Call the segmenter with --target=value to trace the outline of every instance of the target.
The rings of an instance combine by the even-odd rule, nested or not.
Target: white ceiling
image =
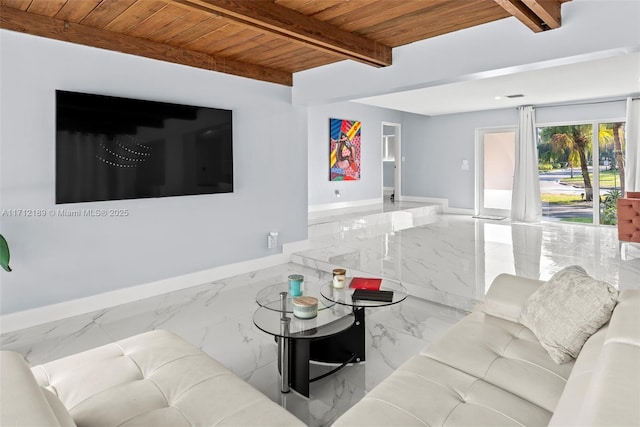
[[[640,93],[640,53],[635,52],[610,57],[567,64],[542,67],[538,69],[525,71],[510,70],[498,71],[492,74],[505,74],[493,77],[472,76],[464,81],[443,84],[353,100],[360,103],[431,116],[446,114],[514,107],[522,105],[541,105],[625,96]],[[522,98],[510,99],[504,97],[512,94],[525,94]]]

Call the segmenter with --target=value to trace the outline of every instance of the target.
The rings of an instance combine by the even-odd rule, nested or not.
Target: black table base
[[[284,339],[288,340],[288,370],[287,375],[290,387],[306,397],[309,397],[309,383],[326,377],[336,372],[351,363],[361,362],[365,360],[365,313],[364,308],[354,308],[355,321],[352,326],[340,333],[327,337],[311,339],[301,339],[293,337]],[[317,377],[310,379],[310,361],[339,364],[336,368]]]

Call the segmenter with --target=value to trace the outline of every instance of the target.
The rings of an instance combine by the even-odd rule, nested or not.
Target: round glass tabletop
[[[383,279],[380,286],[380,291],[393,291],[392,301],[378,301],[361,299],[353,300],[352,296],[355,289],[349,287],[348,285],[343,288],[334,288],[331,282],[327,282],[321,286],[320,293],[325,299],[338,304],[354,307],[378,307],[396,304],[402,301],[408,297],[408,291],[401,283],[391,280]],[[347,283],[351,282],[348,278]]]
[[[262,289],[256,294],[256,301],[259,306],[280,311],[280,294],[283,292],[288,292],[288,282],[285,282],[272,285]],[[334,306],[335,302],[327,300],[321,296],[320,289],[323,283],[315,280],[305,280],[303,286],[303,295],[316,297],[318,300],[318,310],[321,311]],[[287,312],[292,314],[292,299],[296,297],[287,296]],[[278,304],[272,304],[276,300]]]
[[[269,334],[276,336],[290,338],[305,339],[320,338],[334,335],[344,331],[353,325],[355,318],[352,310],[348,307],[335,304],[331,307],[327,307],[323,310],[319,310],[317,317],[310,319],[301,319],[291,315],[292,307],[291,299],[287,299],[286,306],[286,311],[284,317],[281,308],[281,301],[273,301],[258,308],[254,314],[253,319],[255,325],[261,330]]]

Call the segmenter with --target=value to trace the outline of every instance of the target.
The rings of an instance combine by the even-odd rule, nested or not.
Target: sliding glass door
[[[600,123],[598,134],[598,145],[600,157],[599,178],[599,183],[601,194],[600,201],[599,214],[600,224],[609,225],[617,225],[617,199],[625,194],[625,184],[624,180],[625,168],[626,139],[624,133],[624,122],[614,122],[612,123]]]
[[[613,225],[617,223],[616,200],[622,193],[623,184],[620,178],[624,173],[624,147],[623,122],[607,123],[596,122],[556,126],[538,127],[539,176],[544,219]]]
[[[538,128],[538,141],[539,175],[543,215],[547,219],[576,222],[593,223],[593,181],[592,154],[592,124],[577,124],[564,126],[551,126]]]

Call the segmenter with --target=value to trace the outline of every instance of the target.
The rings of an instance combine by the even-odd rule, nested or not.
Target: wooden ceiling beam
[[[392,49],[378,42],[344,30],[327,23],[272,2],[263,0],[166,0],[171,3],[197,9],[225,19],[267,32],[327,53],[379,67],[389,66],[392,62]]]
[[[525,5],[522,0],[495,0],[495,2],[504,8],[509,13],[520,21],[534,32],[541,32],[549,29],[540,17]]]
[[[561,24],[561,4],[556,0],[523,0],[524,4],[540,18],[549,28],[553,29],[560,28]]]
[[[285,85],[292,86],[292,74],[290,73],[253,64],[210,55],[140,38],[117,33],[84,25],[22,11],[0,4],[0,28],[80,44],[154,59],[214,71]]]

